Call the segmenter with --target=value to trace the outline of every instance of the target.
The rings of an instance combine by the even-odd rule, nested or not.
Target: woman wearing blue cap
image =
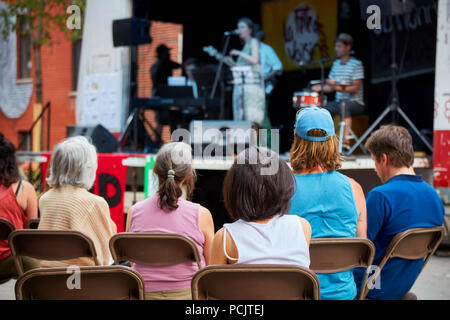
[[[295,214],[304,218],[310,223],[312,230],[312,238],[325,237],[366,237],[366,231],[367,227],[365,198],[361,186],[354,180],[336,171],[341,165],[338,149],[338,140],[335,134],[334,124],[330,114],[326,109],[312,107],[303,109],[297,114],[294,135],[294,141],[290,153],[290,161],[296,181],[296,189],[294,195],[291,199],[290,214]],[[341,273],[323,274],[318,274],[321,286],[321,299],[336,300],[351,300],[355,298],[357,291],[353,276],[352,269]]]

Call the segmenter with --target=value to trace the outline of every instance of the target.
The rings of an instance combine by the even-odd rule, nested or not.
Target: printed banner
[[[148,198],[155,194],[158,190],[158,177],[153,171],[155,161],[155,157],[153,156],[146,156],[146,163],[144,171],[144,192],[145,198]]]
[[[439,1],[438,16],[437,41],[436,57],[435,88],[434,117],[434,133],[433,156],[434,186],[437,188],[450,188],[449,175],[450,177],[450,85],[449,87],[450,79],[450,1]],[[447,193],[450,198],[450,191],[447,189]]]
[[[298,69],[300,63],[306,64],[311,61],[334,55],[334,44],[337,34],[337,23],[338,7],[337,0],[329,0],[325,1],[321,0],[282,0],[280,1],[271,1],[263,2],[262,7],[262,20],[263,28],[266,34],[265,42],[273,47],[283,64],[285,70],[293,70]],[[318,65],[313,67],[318,69]],[[330,61],[327,66],[331,64]]]
[[[122,164],[122,160],[130,156],[127,154],[116,154],[98,153],[98,167],[96,175],[96,179],[93,187],[90,191],[97,195],[99,195],[105,199],[109,205],[111,218],[116,224],[117,228],[117,232],[124,232],[124,197],[126,185],[127,167]],[[52,153],[43,153],[41,154],[47,158],[47,162],[41,163],[41,167],[43,186],[45,186],[45,180],[47,176],[49,161]]]

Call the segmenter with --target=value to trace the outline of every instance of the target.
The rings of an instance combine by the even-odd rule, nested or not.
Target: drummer
[[[348,54],[351,50],[353,46],[353,39],[348,33],[340,33],[335,42],[335,53],[342,57],[333,63],[332,67],[323,90],[327,93],[336,91],[335,100],[327,102],[326,107],[332,115],[341,114],[341,101],[345,100],[344,119],[347,126],[351,128],[351,117],[354,116],[367,113],[367,109],[364,103],[363,96],[363,88],[364,70],[362,62]],[[344,134],[343,148],[348,150],[349,146],[347,127]],[[315,85],[311,88],[318,93],[321,89],[321,85]]]

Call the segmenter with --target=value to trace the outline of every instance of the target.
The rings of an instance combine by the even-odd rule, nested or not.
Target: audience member
[[[11,222],[15,229],[24,229],[29,218],[37,218],[37,200],[34,188],[30,183],[21,179],[15,153],[16,150],[13,144],[0,133],[0,217]],[[7,239],[0,242],[0,280],[11,278],[17,276],[17,273]],[[39,267],[36,261],[27,257],[23,257],[22,260],[25,271]]]
[[[341,165],[338,149],[338,140],[335,133],[332,117],[326,109],[312,107],[303,109],[298,112],[294,132],[294,141],[290,153],[290,162],[295,174],[297,188],[291,200],[290,213],[300,216],[308,220],[312,228],[312,238],[325,237],[366,237],[366,210],[364,193],[360,185],[354,180],[336,171]],[[340,300],[351,300],[355,298],[357,291],[353,276],[352,270],[329,274],[318,274],[321,286],[321,299]]]
[[[368,226],[367,230],[368,238],[375,244],[376,250],[373,265],[379,265],[393,237],[398,233],[413,228],[442,226],[444,219],[444,207],[436,191],[422,179],[422,175],[416,175],[413,168],[414,154],[411,135],[405,128],[394,125],[387,125],[372,133],[366,143],[366,147],[369,151],[375,163],[375,171],[383,184],[371,190],[367,197],[367,220]],[[380,275],[381,285],[375,286],[368,292],[367,299],[401,299],[410,290],[421,270],[424,259],[414,260],[395,258],[389,260],[383,268]],[[365,271],[358,268],[354,272],[357,283],[361,283]]]
[[[154,171],[158,177],[158,192],[151,197],[136,204],[128,210],[127,230],[131,232],[145,232],[181,234],[187,236],[195,243],[204,266],[210,264],[210,253],[212,241],[214,234],[214,226],[212,216],[209,210],[200,205],[184,199],[182,195],[182,188],[186,186],[188,200],[192,196],[195,180],[195,172],[192,167],[191,146],[181,142],[172,142],[164,145],[157,154],[155,162]],[[188,262],[171,266],[157,267],[134,264],[133,268],[143,276],[146,286],[146,299],[161,299],[180,300],[191,299],[191,279],[198,270],[197,263]]]
[[[97,163],[97,156],[95,148],[85,137],[79,136],[67,139],[56,146],[50,159],[49,176],[46,183],[52,188],[39,199],[39,207],[41,215],[39,229],[50,230],[74,230],[82,232],[92,239],[97,253],[98,262],[102,265],[109,265],[112,261],[109,249],[109,240],[116,232],[116,225],[111,219],[108,203],[101,197],[93,194],[88,191],[93,185],[96,177]],[[42,267],[63,267],[73,265],[94,265],[93,259],[84,257],[75,259],[60,261],[41,261]]]
[[[310,261],[309,254],[309,245],[311,234],[311,227],[305,219],[291,215],[287,215],[289,207],[289,201],[294,192],[294,181],[292,173],[286,162],[279,158],[278,154],[269,149],[253,146],[240,153],[225,178],[223,188],[223,194],[227,211],[234,222],[225,224],[216,234],[213,241],[212,258],[212,264],[289,264],[309,268]]]

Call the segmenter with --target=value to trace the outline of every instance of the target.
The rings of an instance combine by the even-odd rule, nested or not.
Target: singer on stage
[[[244,45],[241,51],[232,49],[230,52],[230,56],[237,56],[237,61],[233,64],[237,67],[243,67],[248,66],[248,70],[241,68],[232,69],[235,79],[235,83],[233,90],[233,120],[245,120],[253,122],[255,129],[259,128],[264,120],[265,102],[264,82],[262,77],[259,53],[259,42],[254,36],[254,23],[248,18],[241,18],[238,23],[239,36]],[[240,74],[242,78],[236,79],[236,74]],[[236,80],[240,80],[241,82],[236,82]]]
[[[335,50],[337,55],[342,57],[333,64],[324,88],[325,93],[336,91],[335,101],[331,101],[327,103],[326,107],[332,115],[341,114],[341,101],[345,98],[344,121],[351,129],[351,117],[362,114],[367,113],[367,109],[364,103],[363,96],[363,89],[364,69],[361,61],[351,56],[350,52],[353,46],[353,39],[349,34],[341,33],[337,38],[335,44]],[[349,142],[346,138],[349,134],[345,131],[343,144],[347,148]],[[311,88],[317,92],[321,90],[321,85],[316,85]],[[351,83],[344,88],[338,83],[345,82]]]

